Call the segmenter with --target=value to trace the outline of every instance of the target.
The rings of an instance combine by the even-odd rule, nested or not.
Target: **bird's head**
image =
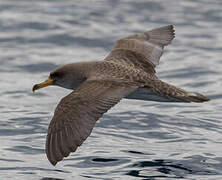
[[[52,85],[54,85],[69,89],[74,89],[77,83],[76,80],[75,71],[73,69],[66,65],[65,65],[58,68],[51,72],[49,76],[44,82],[37,84],[34,85],[32,89],[33,93],[36,90]]]

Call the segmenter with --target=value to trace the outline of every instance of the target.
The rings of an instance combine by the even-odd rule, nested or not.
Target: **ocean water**
[[[218,0],[177,0],[160,0],[154,1],[142,0],[138,1],[122,0],[86,0],[82,1],[72,0],[9,0],[0,2],[0,136],[0,179],[37,179],[41,180],[66,179],[189,179],[222,179],[222,86],[222,2]],[[166,48],[160,64],[156,69],[158,75],[162,80],[188,90],[200,92],[213,99],[209,102],[201,104],[189,103],[164,103],[130,100],[123,100],[102,117],[97,123],[91,135],[77,151],[54,167],[48,161],[44,152],[47,129],[55,108],[61,98],[67,95],[71,91],[56,87],[49,87],[32,94],[31,89],[34,83],[38,83],[45,79],[53,69],[60,65],[79,61],[102,60],[112,48],[115,41],[130,34],[147,30],[169,24],[174,24],[176,32],[176,36],[171,45]]]

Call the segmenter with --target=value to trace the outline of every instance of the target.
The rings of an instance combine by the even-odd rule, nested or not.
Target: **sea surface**
[[[164,179],[196,179],[207,180],[222,179],[222,18],[222,0],[216,0],[158,0],[154,1],[142,0],[135,1],[125,0],[13,0],[1,0],[0,5],[0,179],[26,180],[101,179],[124,179],[128,180],[141,179],[159,180]],[[91,135],[77,151],[59,163],[55,167],[50,164],[45,155],[45,141],[49,122],[60,99],[71,92],[60,87],[47,87],[32,94],[32,85],[42,81],[48,76],[50,71],[63,64],[81,61],[103,60],[112,48],[115,41],[125,36],[135,33],[166,25],[173,24],[176,31],[176,37],[170,46],[166,47],[160,65],[156,68],[158,77],[167,82],[188,90],[200,92],[213,100],[204,104],[186,103],[162,103],[149,101],[123,100],[102,117],[97,123]]]

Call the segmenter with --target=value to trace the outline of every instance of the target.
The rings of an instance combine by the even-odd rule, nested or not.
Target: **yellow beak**
[[[49,76],[45,81],[39,84],[35,84],[32,89],[33,93],[36,89],[37,90],[41,88],[43,88],[50,85],[53,85],[53,78],[52,80]]]

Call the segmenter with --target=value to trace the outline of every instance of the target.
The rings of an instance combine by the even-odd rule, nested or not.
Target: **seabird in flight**
[[[115,46],[107,57],[102,61],[80,62],[64,65],[51,72],[49,77],[43,82],[33,86],[33,91],[50,85],[54,85],[73,90],[71,93],[62,99],[56,108],[48,129],[48,133],[46,143],[46,153],[49,161],[54,165],[79,147],[86,139],[90,134],[97,120],[106,112],[123,98],[145,100],[176,102],[199,102],[209,101],[210,99],[197,92],[190,92],[161,81],[156,75],[155,67],[159,64],[159,60],[163,52],[164,46],[167,46],[172,41],[175,36],[173,26],[169,25],[126,37],[117,41]]]

